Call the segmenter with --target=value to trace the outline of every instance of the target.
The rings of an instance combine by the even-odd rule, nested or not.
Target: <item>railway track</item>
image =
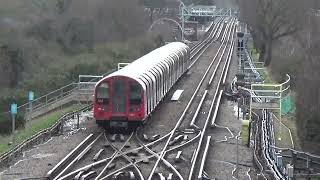
[[[205,160],[200,164],[196,161],[202,157],[205,159],[206,153],[202,153],[203,143],[208,126],[214,125],[214,121],[210,120],[215,118],[217,114],[223,90],[221,90],[222,86],[225,82],[233,51],[234,43],[235,19],[230,19],[226,25],[223,19],[219,19],[213,26],[207,38],[203,41],[192,48],[192,62],[189,68],[193,67],[201,56],[214,42],[219,41],[221,42],[219,49],[203,76],[184,111],[174,127],[169,133],[147,138],[143,132],[143,128],[128,135],[120,135],[120,142],[113,142],[116,135],[109,135],[106,131],[99,134],[93,135],[83,143],[83,147],[75,150],[72,152],[79,152],[65,158],[47,174],[50,179],[86,179],[90,178],[101,179],[115,179],[119,178],[140,179],[191,179],[195,179],[195,171],[200,167],[199,174],[202,176],[205,166]],[[176,163],[182,159],[189,161],[189,165],[184,168],[177,167]],[[192,146],[197,147],[193,154],[182,154],[183,150]],[[202,103],[197,107],[200,96],[203,101],[211,101],[210,106],[206,106]],[[200,110],[209,113],[203,122],[204,114],[199,113]],[[86,156],[93,155],[93,152],[97,152],[90,162]],[[193,116],[193,109],[199,109]],[[175,154],[175,159],[167,157]],[[144,170],[149,168],[152,167],[149,173]],[[202,98],[199,94],[203,94]],[[191,173],[183,173],[187,171]]]
[[[205,80],[209,81],[209,77],[208,74],[212,73],[211,77],[215,77],[217,73],[217,70],[220,65],[222,61],[221,61],[225,55],[225,50],[229,45],[233,46],[234,44],[229,42],[233,40],[234,28],[235,28],[234,21],[232,21],[226,27],[227,31],[223,34],[222,39],[222,44],[219,49],[217,54],[214,58],[204,74],[197,87],[188,104],[179,119],[172,131],[168,133],[169,137],[166,142],[164,146],[160,152],[159,151],[160,155],[157,160],[148,177],[149,180],[153,179],[157,173],[154,172],[159,170],[159,164],[168,152],[168,148],[171,143],[182,137],[179,133],[189,127],[195,126],[193,120],[189,125],[185,125],[189,118],[187,114],[192,114],[188,113],[189,109],[195,109],[191,107],[195,103],[196,96],[199,92],[204,90],[205,92],[203,97],[207,98],[206,95],[208,91],[207,88],[211,84],[204,84]],[[227,62],[226,60],[221,70],[220,68],[220,76],[219,81],[214,88],[210,89],[211,90],[215,90],[214,96],[209,111],[204,112],[208,112],[207,119],[201,127],[201,125],[197,126],[198,130],[194,129],[194,131],[198,131],[198,135],[200,135],[200,139],[197,149],[191,158],[191,166],[189,170],[189,174],[188,179],[193,179],[194,171],[198,155],[201,148],[203,138],[205,134],[206,129],[209,122],[216,98],[217,98],[220,87],[222,81],[225,82],[227,70],[230,62],[231,58],[229,58],[232,53],[233,48],[229,46],[229,52],[227,55]],[[214,63],[220,54],[220,60],[216,64],[215,68],[212,72],[212,67]],[[184,179],[180,174],[176,174],[179,179]],[[220,91],[219,95],[221,100],[222,91]],[[219,102],[216,103],[216,110],[219,105]],[[197,117],[198,113],[195,113],[194,117],[198,118]],[[182,152],[176,152],[177,156]],[[224,50],[220,52],[223,46]],[[204,108],[199,105],[197,109],[199,109],[199,107]]]

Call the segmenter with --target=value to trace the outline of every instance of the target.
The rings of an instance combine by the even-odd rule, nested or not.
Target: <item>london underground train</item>
[[[132,129],[143,123],[151,114],[159,103],[165,96],[170,89],[177,81],[188,69],[190,62],[190,48],[182,42],[173,42],[154,50],[121,69],[115,72],[110,74],[99,81],[95,86],[94,97],[93,114],[97,124],[107,129],[115,127],[126,128]]]

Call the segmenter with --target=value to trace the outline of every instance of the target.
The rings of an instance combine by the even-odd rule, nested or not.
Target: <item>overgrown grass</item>
[[[27,124],[26,128],[17,132],[16,131],[15,146],[16,145],[26,140],[35,134],[45,129],[50,127],[57,122],[60,117],[65,114],[69,112],[71,112],[81,108],[84,105],[72,105],[72,106],[59,110],[54,111],[50,113],[39,118],[33,120]],[[12,136],[0,136],[0,154],[2,154],[6,152],[11,148],[15,145],[8,145],[10,144],[8,143],[12,141]]]

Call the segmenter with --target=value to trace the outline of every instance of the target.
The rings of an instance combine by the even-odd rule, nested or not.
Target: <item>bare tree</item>
[[[302,0],[238,0],[238,3],[243,20],[248,24],[252,35],[254,39],[255,46],[260,53],[260,60],[265,63],[265,67],[270,64],[272,56],[272,48],[273,42],[285,36],[291,35],[299,30],[301,26],[301,23],[297,23],[297,19],[301,19],[302,16],[305,10]]]
[[[153,21],[153,18],[154,10],[157,8],[161,9],[165,7],[166,3],[166,0],[142,0],[143,3],[145,7],[149,10],[150,18],[150,23],[154,22]]]
[[[320,81],[319,76],[320,78],[320,54],[319,50],[320,46],[320,38],[318,33],[320,32],[320,17],[316,16],[316,11],[315,13],[314,8],[320,8],[320,4],[319,1],[310,2],[310,10],[307,16],[307,23],[305,28],[304,33],[300,33],[297,37],[304,48],[304,59],[298,76],[297,87],[297,98],[296,102],[297,110],[297,123],[299,127],[298,132],[302,143],[305,148],[309,151],[314,151],[315,153],[319,153],[318,148],[320,148],[319,141],[320,143],[320,111],[319,113],[320,105],[320,92],[319,87]]]

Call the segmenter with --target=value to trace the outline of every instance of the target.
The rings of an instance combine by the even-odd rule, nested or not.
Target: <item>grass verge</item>
[[[48,113],[48,114],[41,117],[35,119],[28,123],[25,129],[23,129],[16,131],[15,140],[15,144],[13,145],[9,145],[9,142],[13,141],[12,140],[12,136],[11,135],[7,136],[0,136],[0,154],[2,154],[8,151],[16,145],[20,143],[21,143],[42,130],[50,127],[57,122],[60,117],[65,114],[69,112],[71,112],[81,108],[85,106],[81,105],[73,105],[66,108]]]

